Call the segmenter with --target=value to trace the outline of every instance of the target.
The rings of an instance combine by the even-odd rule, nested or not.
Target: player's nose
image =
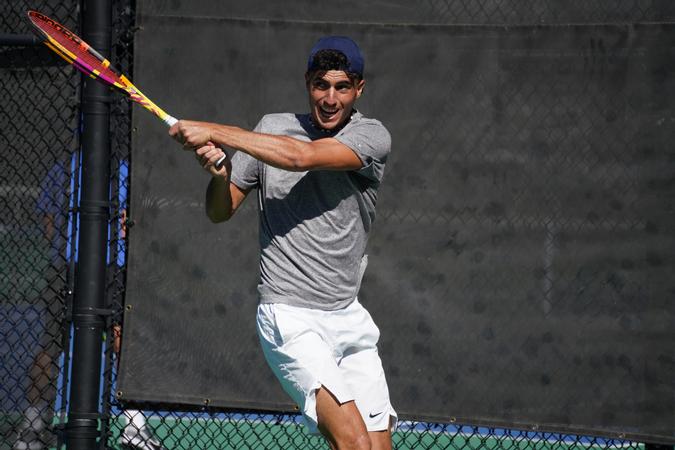
[[[335,105],[337,102],[337,93],[335,89],[331,87],[328,91],[327,91],[325,100],[331,104],[331,105]]]

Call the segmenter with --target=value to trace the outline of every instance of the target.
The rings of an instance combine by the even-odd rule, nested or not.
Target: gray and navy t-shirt
[[[299,140],[310,141],[328,137],[333,137],[352,149],[363,162],[363,168],[353,171],[339,171],[319,170],[303,172],[291,172],[267,165],[242,152],[237,152],[231,161],[233,166],[231,181],[241,189],[258,188],[261,257],[260,262],[261,281],[258,288],[261,303],[279,303],[324,310],[334,310],[343,308],[353,301],[358,291],[367,262],[365,251],[368,234],[375,216],[377,193],[391,145],[390,134],[379,121],[363,117],[359,112],[354,112],[349,123],[335,134],[327,134],[313,126],[308,115],[286,113],[265,115],[253,131],[267,134],[288,136]]]

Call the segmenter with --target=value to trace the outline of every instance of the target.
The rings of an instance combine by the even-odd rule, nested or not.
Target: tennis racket
[[[169,126],[176,123],[177,119],[168,114],[153,102],[136,87],[131,82],[125,75],[121,74],[110,66],[110,62],[101,55],[79,37],[62,25],[50,18],[36,11],[28,11],[28,16],[31,22],[45,39],[44,43],[54,52],[85,74],[108,85],[113,86],[124,92],[135,102],[139,104],[157,116]]]
[[[80,38],[64,26],[50,18],[36,11],[30,10],[27,15],[34,26],[46,40],[43,42],[54,52],[83,73],[106,84],[117,88],[128,95],[133,101],[139,104],[154,114],[170,127],[175,124],[178,120],[164,111],[139,90],[127,77],[111,67],[111,63]],[[216,162],[215,167],[220,168],[227,157],[226,154]]]

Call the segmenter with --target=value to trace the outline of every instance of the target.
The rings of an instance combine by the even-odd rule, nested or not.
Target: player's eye
[[[325,90],[329,88],[329,84],[322,80],[316,80],[313,82],[313,86],[315,89],[324,90]]]
[[[351,89],[352,85],[349,83],[340,83],[336,86],[336,90],[340,91],[341,92],[347,92]]]

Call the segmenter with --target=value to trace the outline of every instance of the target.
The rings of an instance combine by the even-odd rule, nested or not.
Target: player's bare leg
[[[325,388],[321,387],[316,394],[316,403],[318,427],[321,432],[328,441],[332,449],[337,450],[369,450],[372,448],[369,434],[354,401],[350,401],[343,404],[339,404],[335,397]]]
[[[370,438],[372,450],[391,450],[392,448],[391,434],[390,430],[385,430],[383,431],[374,431],[368,432]]]

